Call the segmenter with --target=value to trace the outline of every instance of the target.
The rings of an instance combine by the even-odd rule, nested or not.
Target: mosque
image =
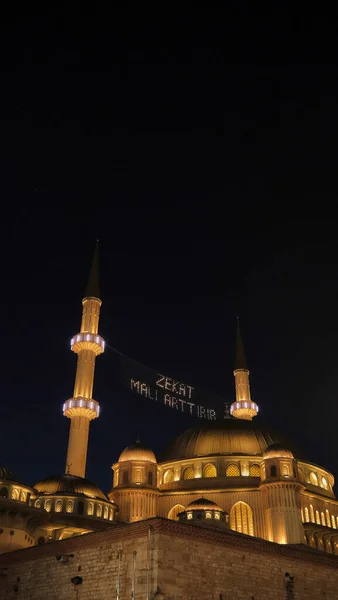
[[[78,358],[73,396],[63,404],[63,415],[71,420],[65,473],[59,476],[49,476],[32,486],[22,483],[8,468],[0,467],[0,553],[73,537],[155,517],[191,523],[200,527],[216,529],[224,528],[280,544],[303,544],[338,556],[338,503],[333,492],[334,476],[324,468],[303,460],[272,434],[255,426],[254,419],[258,412],[258,405],[251,400],[249,375],[239,328],[237,332],[237,348],[234,374],[236,395],[228,417],[221,422],[204,424],[185,431],[164,450],[162,456],[157,458],[152,450],[138,440],[124,449],[113,466],[113,488],[106,494],[85,478],[90,421],[99,417],[99,402],[92,398],[96,358],[105,350],[105,341],[98,332],[101,304],[98,271],[98,249],[96,249],[84,299],[80,332],[71,339],[71,348]]]

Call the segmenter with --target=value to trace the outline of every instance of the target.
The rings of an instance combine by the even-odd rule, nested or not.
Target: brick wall
[[[306,547],[295,547],[283,546],[231,532],[219,532],[157,518],[124,526],[120,525],[104,531],[11,553],[0,557],[0,600],[99,600],[116,599],[116,588],[119,576],[120,584],[120,600],[131,599],[133,579],[133,560],[135,564],[135,600],[201,600],[336,600],[338,596],[338,558]],[[74,553],[67,564],[56,560],[55,555]],[[70,579],[77,575],[83,577],[83,583],[75,588]],[[293,578],[293,585],[284,574],[289,573]]]

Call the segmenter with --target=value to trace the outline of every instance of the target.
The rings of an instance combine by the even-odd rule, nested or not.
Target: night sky
[[[62,415],[62,403],[72,395],[77,360],[68,343],[80,327],[81,305],[96,239],[100,237],[102,306],[99,331],[110,346],[146,365],[232,402],[234,398],[233,368],[236,318],[239,314],[251,375],[252,398],[261,407],[260,419],[292,439],[314,461],[337,473],[338,373],[337,369],[338,307],[337,186],[337,99],[336,46],[329,24],[319,16],[312,22],[289,15],[279,2],[263,16],[237,1],[224,15],[197,9],[182,15],[111,14],[85,17],[75,7],[66,13],[2,21],[1,167],[1,412],[0,463],[14,470],[23,481],[32,484],[47,476],[64,472],[69,423]],[[196,421],[126,391],[118,382],[119,356],[109,348],[97,361],[94,395],[102,407],[101,417],[91,424],[87,475],[107,492],[111,482],[111,465],[138,434],[158,454],[166,443]]]

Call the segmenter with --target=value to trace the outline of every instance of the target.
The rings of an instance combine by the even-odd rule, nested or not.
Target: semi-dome
[[[51,476],[37,483],[34,487],[40,494],[49,495],[61,494],[68,495],[81,495],[93,498],[101,499],[106,501],[108,500],[104,493],[94,484],[87,479],[67,474],[60,476]]]
[[[266,458],[272,458],[276,457],[277,458],[281,457],[286,458],[294,458],[293,453],[282,445],[278,443],[277,443],[270,445],[264,452],[263,457]]]
[[[218,505],[214,502],[205,498],[199,498],[186,506],[185,511],[194,510],[213,510],[222,511],[223,513],[223,509]]]
[[[155,455],[151,449],[144,445],[138,440],[134,444],[129,446],[124,449],[119,458],[119,462],[124,462],[132,460],[145,461],[155,463],[157,463]]]
[[[267,433],[254,424],[249,421],[240,419],[230,418],[218,423],[209,424],[202,426],[189,429],[175,439],[167,448],[161,457],[163,462],[172,460],[176,460],[201,456],[216,455],[262,455],[265,450],[276,441]]]

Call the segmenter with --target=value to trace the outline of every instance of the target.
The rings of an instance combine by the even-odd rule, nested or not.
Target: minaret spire
[[[73,397],[66,401],[63,407],[63,414],[71,419],[66,464],[66,472],[79,477],[85,477],[89,429],[90,421],[99,416],[99,403],[92,398],[95,364],[96,357],[104,351],[105,342],[98,332],[99,319],[102,302],[100,298],[98,264],[98,242],[93,257],[91,270],[85,295],[82,301],[83,308],[80,332],[71,339],[71,348],[78,356],[77,366]]]
[[[231,406],[231,414],[235,417],[248,420],[253,420],[251,419],[258,414],[258,407],[255,403],[251,401],[250,385],[249,380],[249,375],[241,333],[239,321],[239,317],[237,317],[236,349],[234,374],[235,378],[236,400]]]
[[[94,297],[100,299],[99,270],[99,240],[97,239],[96,245],[93,257],[89,276],[85,294],[85,297]]]

